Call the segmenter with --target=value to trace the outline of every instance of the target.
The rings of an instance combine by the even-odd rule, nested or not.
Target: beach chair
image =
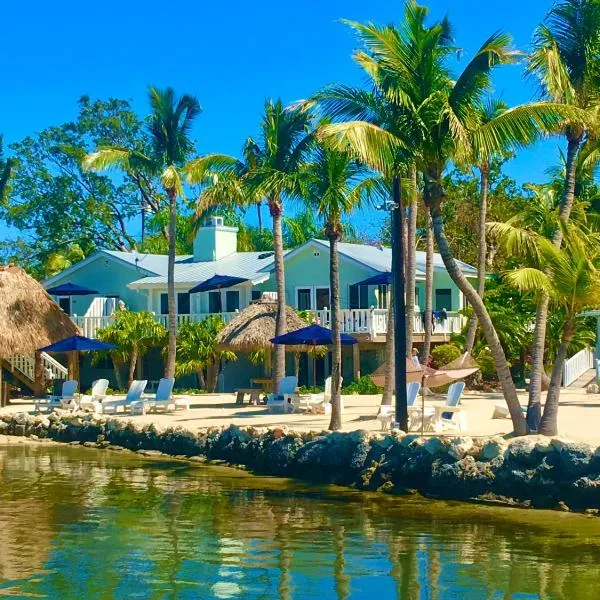
[[[467,427],[466,414],[462,407],[459,405],[462,394],[465,387],[465,383],[461,381],[452,384],[448,389],[446,404],[435,408],[435,413],[433,427],[435,432],[439,433],[445,430],[451,430],[460,432],[465,431]]]
[[[132,402],[135,402],[140,400],[148,382],[147,380],[134,380],[131,384],[125,398],[118,400],[110,400],[109,397],[101,404],[103,414],[116,414],[122,407],[122,412],[126,412],[130,407]]]
[[[310,403],[311,405],[311,412],[321,414],[331,414],[332,405],[331,404],[331,396],[332,378],[328,376],[325,381],[324,393],[320,394],[312,394]],[[340,394],[340,405],[341,415],[344,411],[343,399]],[[340,390],[343,382],[343,377],[340,377]]]
[[[140,400],[132,402],[130,408],[131,415],[142,414],[149,412],[156,412],[160,410],[164,412],[176,411],[176,405],[172,395],[175,379],[173,378],[161,378],[154,397],[145,396]]]
[[[46,399],[42,399],[35,402],[35,410],[39,411],[43,405],[49,411],[55,408],[76,408],[76,403],[75,396],[77,392],[78,382],[74,380],[67,380],[62,383],[60,394],[52,394]]]
[[[413,382],[406,384],[407,396],[407,405],[409,417],[409,430],[416,425],[412,422],[419,418],[420,408],[416,406],[416,402],[421,386],[420,382]],[[381,423],[381,430],[384,431],[390,428],[395,419],[395,407],[392,405],[380,405],[377,418]]]
[[[267,408],[269,413],[284,413],[293,412],[294,409],[293,400],[298,381],[296,376],[288,376],[281,379],[278,383],[278,389],[277,393],[268,395],[267,400]]]
[[[79,408],[83,410],[90,410],[94,412],[101,412],[101,402],[105,399],[109,383],[108,379],[98,379],[92,383],[91,394],[81,396],[79,403]]]

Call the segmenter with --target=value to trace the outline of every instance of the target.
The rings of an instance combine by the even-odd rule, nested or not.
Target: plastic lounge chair
[[[35,405],[35,410],[38,412],[43,405],[49,411],[55,408],[72,408],[76,407],[75,396],[78,386],[78,382],[74,380],[67,380],[62,383],[61,391],[60,395],[52,394],[45,400],[38,400]]]
[[[145,414],[148,412],[155,412],[159,409],[165,412],[170,412],[176,410],[176,405],[172,395],[175,379],[173,378],[161,378],[154,397],[144,397],[140,400],[132,402],[130,408],[131,415],[138,414]]]
[[[119,408],[122,408],[124,413],[130,407],[132,402],[135,402],[140,400],[147,384],[147,380],[134,380],[131,384],[125,398],[120,400],[110,401],[105,400],[102,404],[102,412],[105,414],[115,413],[119,412]]]
[[[416,407],[416,402],[421,386],[420,382],[413,382],[406,384],[407,396],[407,406],[409,414],[409,429],[415,424],[411,423],[416,415],[414,413],[420,413],[420,407]],[[381,423],[381,430],[384,431],[390,428],[395,419],[395,407],[392,405],[380,405],[377,418]]]
[[[88,395],[83,395],[80,399],[79,404],[79,408],[83,410],[91,410],[95,412],[101,412],[101,402],[105,399],[109,383],[108,379],[98,379],[92,383],[91,393]]]
[[[312,412],[322,414],[331,414],[332,405],[331,404],[331,396],[332,378],[328,376],[325,381],[324,393],[311,395],[311,402]],[[343,399],[340,394],[340,410],[343,415],[344,409]],[[340,388],[342,387],[343,379],[344,378],[340,377]]]
[[[460,432],[464,431],[467,427],[465,411],[459,405],[462,394],[465,387],[465,383],[461,381],[454,383],[448,388],[447,399],[445,406],[438,406],[435,410],[434,429],[437,434],[445,430],[456,430]]]
[[[298,379],[294,376],[288,376],[281,379],[278,384],[278,392],[275,394],[269,394],[267,398],[267,404],[268,412],[273,413],[281,413],[294,412],[293,398],[297,385]]]

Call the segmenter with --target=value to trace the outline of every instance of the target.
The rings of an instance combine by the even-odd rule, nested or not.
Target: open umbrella
[[[333,336],[331,330],[317,324],[313,324],[308,326],[270,339],[273,344],[314,347],[319,346],[327,346],[333,344]],[[342,345],[352,345],[358,343],[358,340],[346,334],[342,333],[340,337]],[[313,355],[313,386],[316,386],[316,377],[315,358]]]
[[[77,359],[77,353],[83,351],[93,351],[115,349],[117,346],[97,340],[78,335],[74,335],[39,349],[40,352],[54,352],[67,353],[69,358],[69,369],[72,378],[77,380],[79,385],[79,362]]]
[[[92,295],[97,294],[100,292],[69,282],[52,288],[49,288],[46,290],[49,294],[57,296],[67,296],[88,295]]]
[[[239,277],[215,274],[214,276],[196,285],[196,286],[189,290],[189,293],[207,292],[208,291],[228,288],[248,281],[248,279]]]

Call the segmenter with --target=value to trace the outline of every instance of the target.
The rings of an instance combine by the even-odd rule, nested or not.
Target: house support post
[[[353,370],[353,377],[355,381],[360,379],[360,346],[357,342],[357,344],[352,345]]]
[[[45,381],[42,358],[41,352],[37,351],[34,354],[34,396],[39,398],[44,395],[44,385]]]

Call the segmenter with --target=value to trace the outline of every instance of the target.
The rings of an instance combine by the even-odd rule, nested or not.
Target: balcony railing
[[[387,309],[342,309],[341,314],[342,332],[350,334],[366,334],[373,337],[387,334]],[[73,316],[72,319],[86,337],[95,338],[97,330],[112,323],[113,316]],[[458,313],[448,313],[446,320],[436,319],[433,331],[434,336],[439,335],[447,335],[461,332],[464,322],[464,317]],[[326,310],[314,311],[314,320],[325,327],[331,327],[331,310]],[[206,313],[177,315],[177,325],[187,322],[201,321],[212,315]],[[424,334],[423,320],[420,312],[414,315],[414,334]],[[166,327],[168,323],[168,315],[155,315],[157,320]],[[221,313],[221,317],[228,323],[237,313]]]

